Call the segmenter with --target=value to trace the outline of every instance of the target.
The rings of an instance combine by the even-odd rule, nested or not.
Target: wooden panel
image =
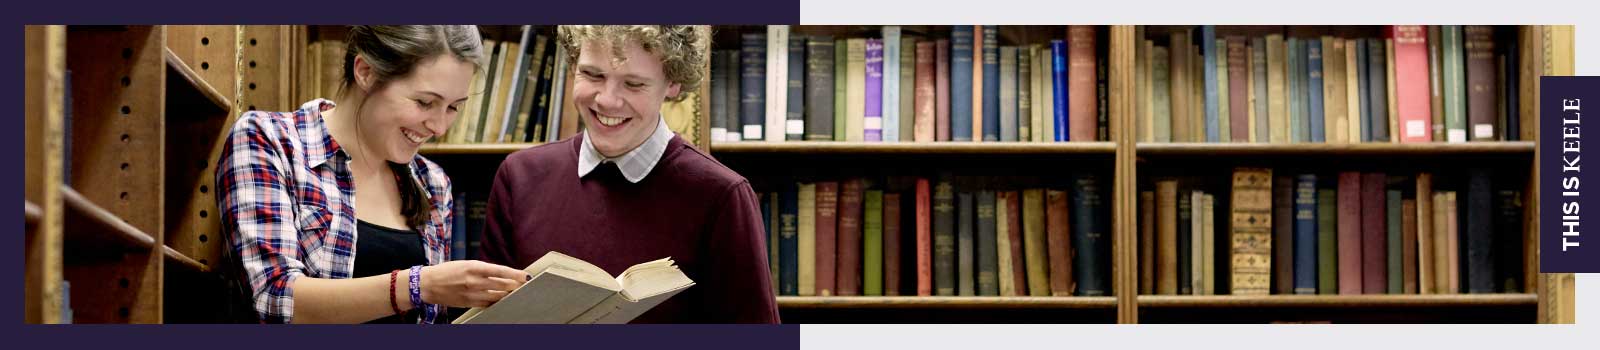
[[[1113,279],[1118,302],[1118,323],[1130,324],[1138,322],[1137,282],[1136,224],[1134,220],[1137,214],[1135,181],[1137,174],[1135,153],[1134,116],[1134,68],[1135,26],[1112,26],[1110,30],[1109,53],[1108,101],[1110,136],[1117,146],[1112,204],[1114,209],[1112,230],[1113,248]]]
[[[221,147],[233,119],[240,111],[238,97],[241,86],[238,71],[246,68],[240,64],[239,26],[172,26],[168,35],[170,50],[181,59],[189,50],[187,64],[172,64],[169,73],[177,74],[168,78],[167,115],[166,169],[169,181],[166,185],[166,199],[170,204],[165,213],[165,243],[183,259],[172,259],[177,267],[196,268],[191,263],[197,263],[202,270],[215,269],[209,264],[222,262],[222,242],[220,221],[214,216],[216,203],[210,188],[215,170],[213,162],[220,154]],[[206,98],[222,100],[221,104],[207,106],[196,103],[190,93],[190,86],[199,86]],[[180,77],[200,75],[207,84],[201,85],[179,83]],[[184,71],[198,65],[204,69]]]
[[[239,26],[223,25],[175,25],[167,26],[167,48],[187,63],[188,67],[215,90],[227,97],[225,101],[232,101],[231,93],[239,83],[237,73],[239,67],[237,33]]]
[[[152,248],[147,247],[139,251],[113,255],[101,260],[82,262],[73,262],[66,264],[65,275],[71,283],[71,298],[73,323],[161,323],[161,256],[151,254]]]
[[[62,242],[61,219],[62,203],[58,190],[62,181],[63,104],[66,39],[64,26],[25,26],[25,130],[25,199],[28,225],[25,243],[25,323],[58,323],[61,319]]]
[[[236,75],[240,81],[239,104],[242,109],[234,113],[235,116],[249,110],[291,111],[298,107],[302,101],[291,94],[292,86],[291,80],[297,72],[292,69],[295,58],[299,58],[302,51],[290,51],[290,39],[296,35],[294,26],[260,25],[243,26],[239,37],[240,57],[240,65]]]
[[[1570,273],[1560,274],[1540,274],[1538,320],[1543,323],[1561,323],[1570,324],[1575,322],[1575,286],[1574,275]],[[1553,26],[1544,26],[1542,39],[1544,75],[1555,76],[1569,76],[1574,74],[1574,27],[1569,25],[1555,25]],[[1536,215],[1528,221],[1534,221],[1535,229],[1537,229]]]

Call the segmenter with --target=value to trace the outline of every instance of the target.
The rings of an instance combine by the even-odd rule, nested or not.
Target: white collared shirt
[[[581,178],[592,172],[598,166],[607,162],[615,163],[625,179],[632,183],[637,183],[643,180],[659,162],[675,133],[669,129],[663,118],[658,118],[658,125],[644,143],[620,156],[612,158],[607,158],[598,151],[591,142],[590,134],[585,130],[579,152],[578,175]]]

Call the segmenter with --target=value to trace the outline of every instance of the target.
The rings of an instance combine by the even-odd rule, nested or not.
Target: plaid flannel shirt
[[[292,113],[250,111],[241,116],[232,128],[217,164],[215,185],[225,236],[249,286],[251,299],[261,321],[265,323],[290,323],[293,319],[293,300],[292,281],[301,276],[332,279],[351,278],[357,238],[353,179],[349,166],[351,159],[327,132],[321,113],[335,107],[331,101],[318,99],[306,103]],[[418,155],[408,166],[434,207],[425,225],[412,228],[423,234],[425,255],[430,266],[449,260],[453,201],[450,181],[442,168]],[[424,310],[423,323],[435,323],[444,310],[442,306],[429,304]]]

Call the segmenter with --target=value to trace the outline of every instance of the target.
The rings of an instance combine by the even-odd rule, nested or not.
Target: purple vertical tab
[[[1588,233],[1591,224],[1583,224],[1583,220],[1597,214],[1593,199],[1600,193],[1591,193],[1583,184],[1595,185],[1594,178],[1583,171],[1583,115],[1586,110],[1600,110],[1600,77],[1586,76],[1541,76],[1539,155],[1540,197],[1539,237],[1540,273],[1589,273],[1600,272],[1600,243],[1586,238],[1600,236],[1600,232]]]
[[[865,107],[864,136],[864,141],[882,141],[883,115],[882,111],[883,61],[884,44],[882,39],[866,39]]]

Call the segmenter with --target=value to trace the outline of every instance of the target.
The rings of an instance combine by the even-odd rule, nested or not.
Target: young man
[[[680,99],[703,81],[710,29],[705,26],[561,26],[558,33],[573,65],[574,103],[587,129],[576,137],[510,154],[499,168],[490,195],[482,253],[487,261],[514,267],[527,266],[551,250],[589,261],[615,275],[632,265],[670,256],[696,284],[634,320],[641,323],[777,323],[778,319],[767,264],[765,237],[757,199],[747,180],[679,138],[663,123],[659,110],[664,101]]]

